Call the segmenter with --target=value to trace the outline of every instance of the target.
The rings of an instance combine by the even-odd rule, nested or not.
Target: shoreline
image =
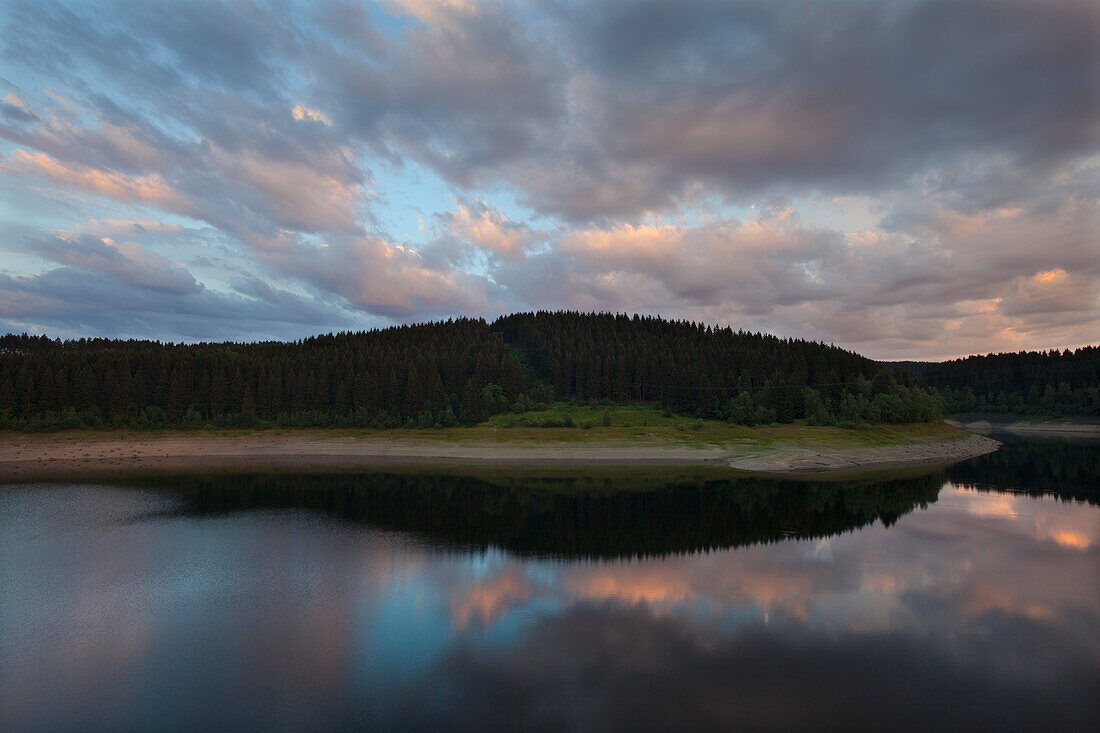
[[[838,444],[835,440],[761,441],[742,440],[724,444],[689,445],[619,436],[605,436],[583,441],[493,441],[484,439],[451,441],[377,435],[351,436],[321,432],[280,434],[262,432],[238,435],[182,434],[155,435],[70,433],[59,436],[0,435],[0,483],[18,483],[61,478],[74,474],[114,475],[154,471],[303,470],[322,468],[377,469],[456,467],[569,469],[574,468],[707,468],[735,475],[752,474],[791,477],[944,466],[997,450],[999,442],[986,437],[960,431],[884,444]]]
[[[976,433],[985,435],[1000,433],[1006,433],[1025,436],[1080,437],[1100,437],[1100,422],[1084,422],[1071,419],[1029,420],[1019,420],[1008,422],[1001,422],[983,419],[970,421],[946,420],[948,424]]]

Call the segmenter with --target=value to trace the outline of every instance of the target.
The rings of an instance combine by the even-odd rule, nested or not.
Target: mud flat
[[[7,434],[0,436],[0,483],[55,479],[76,474],[110,475],[148,471],[265,470],[301,470],[333,466],[369,469],[440,465],[565,468],[591,466],[616,467],[701,467],[781,475],[815,474],[945,465],[997,450],[997,441],[961,431],[879,444],[847,444],[828,432],[818,441],[799,432],[799,441],[741,439],[725,443],[678,443],[665,440],[601,435],[582,440],[485,440],[483,433],[472,438],[451,434],[448,439],[391,438],[382,433],[353,436],[315,432],[279,434],[261,432],[236,435],[194,434],[90,434],[78,432],[52,435]]]

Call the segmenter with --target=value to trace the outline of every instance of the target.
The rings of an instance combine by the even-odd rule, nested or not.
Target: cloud
[[[477,0],[388,0],[388,5],[394,9],[397,13],[410,15],[427,24],[435,24],[446,23],[449,19],[478,12],[481,5]]]
[[[166,208],[172,208],[175,195],[168,183],[158,175],[129,176],[115,172],[77,165],[66,165],[44,153],[31,153],[18,148],[7,161],[0,164],[8,171],[47,178],[55,183],[126,203],[139,202],[155,203]]]
[[[796,301],[810,301],[828,294],[820,276],[822,264],[843,257],[842,244],[836,235],[803,227],[791,220],[788,211],[774,216],[745,222],[727,221],[699,226],[645,225],[574,231],[563,240],[561,250],[584,263],[578,269],[603,278],[621,275],[641,275],[652,284],[645,291],[653,293],[654,303],[670,299],[687,304],[714,305],[729,300],[728,296],[736,292],[742,307],[758,313],[771,307]]]
[[[1036,172],[1095,149],[1100,138],[1100,94],[1096,82],[1100,61],[1100,10],[1094,4],[1071,2],[965,2],[838,2],[789,4],[681,2],[569,4],[562,11],[560,32],[580,70],[569,82],[572,116],[565,122],[582,128],[551,156],[516,168],[514,179],[535,207],[586,220],[604,214],[629,215],[673,205],[699,183],[730,197],[826,186],[832,191],[866,192],[907,188],[922,176],[972,169],[985,160],[1009,159],[1015,167]],[[535,168],[531,186],[522,182]]]
[[[0,114],[16,123],[27,122],[35,122],[39,119],[27,106],[23,100],[14,92],[7,92],[0,103]]]
[[[874,2],[843,0],[782,6],[755,0],[723,4],[666,1],[647,3],[551,3],[520,10],[496,3],[391,3],[389,9],[419,19],[389,35],[378,32],[368,13],[345,3],[333,3],[316,11],[321,25],[302,23],[292,8],[233,10],[220,3],[205,3],[126,13],[112,19],[50,5],[16,5],[15,18],[40,30],[16,41],[9,53],[56,70],[43,45],[61,48],[153,97],[152,102],[235,153],[203,113],[233,92],[266,128],[294,137],[276,124],[273,104],[299,90],[322,102],[325,110],[294,102],[292,120],[317,122],[397,159],[413,156],[465,188],[479,181],[508,181],[537,209],[576,219],[638,215],[650,209],[675,207],[699,184],[730,198],[809,186],[863,193],[910,186],[917,177],[973,169],[976,162],[1004,159],[1025,170],[1042,171],[1097,147],[1100,98],[1096,83],[1100,60],[1100,9],[1077,0]],[[295,90],[288,67],[310,81]],[[367,43],[347,43],[351,32]]]
[[[260,254],[261,260],[281,272],[294,273],[296,277],[307,282],[320,293],[338,294],[353,307],[375,315],[401,321],[443,316],[451,314],[484,315],[495,309],[492,287],[484,278],[427,262],[416,250],[372,237],[336,236],[317,246],[295,239]]]
[[[176,225],[136,220],[94,220],[84,222],[76,231],[46,231],[9,226],[0,228],[0,240],[10,241],[32,258],[49,263],[46,269],[33,274],[14,275],[0,273],[0,328],[15,331],[48,329],[51,335],[77,337],[90,335],[185,340],[283,338],[298,338],[318,332],[366,326],[370,322],[331,293],[313,297],[290,291],[272,279],[232,274],[244,270],[266,274],[253,263],[222,262],[222,246],[209,230],[191,230]],[[204,256],[190,257],[194,265],[218,272],[230,282],[207,288],[184,264],[160,253],[164,251],[209,253],[217,263]]]
[[[889,231],[844,232],[810,225],[788,209],[773,210],[744,221],[728,219],[686,224],[665,221],[570,229],[526,261],[503,263],[494,277],[527,307],[562,307],[654,312],[854,345],[881,359],[908,353],[947,356],[999,348],[1014,349],[1035,340],[1039,333],[1057,334],[1061,344],[1077,345],[1095,338],[1088,326],[1100,320],[1100,260],[1096,256],[1097,206],[1068,199],[1056,210],[1001,209],[964,215],[935,206]]]
[[[242,183],[247,187],[237,196],[248,207],[265,215],[278,226],[300,231],[355,231],[358,227],[354,216],[358,186],[321,170],[310,164],[291,160],[269,157],[253,150],[239,150],[232,152],[216,147],[211,149],[211,157],[219,176]]]
[[[107,237],[82,236],[74,237],[60,235],[55,237],[38,239],[27,244],[34,254],[61,264],[106,273],[129,285],[167,293],[183,294],[200,290],[201,286],[185,268],[143,248],[134,242],[119,242]]]
[[[523,260],[527,249],[544,237],[524,224],[511,221],[500,211],[484,201],[458,201],[455,210],[437,216],[442,230],[436,241],[431,245],[432,249],[444,251],[453,259],[461,256],[460,250],[474,249],[514,261]]]
[[[5,78],[0,113],[0,183],[19,203],[66,220],[52,224],[22,213],[24,229],[78,232],[120,242],[98,266],[137,236],[105,226],[108,219],[205,226],[222,245],[221,261],[238,273],[260,262],[266,277],[293,284],[337,309],[402,320],[533,307],[637,310],[834,341],[882,356],[941,356],[1000,348],[1070,346],[1087,342],[1098,312],[1100,191],[1100,8],[1077,0],[886,0],[686,2],[393,2],[370,8],[341,0],[316,5],[212,2],[135,6],[15,1],[6,10]],[[422,229],[394,223],[393,207],[415,209]],[[431,183],[387,190],[375,179],[382,180],[434,177]],[[860,215],[848,213],[837,199],[865,202]]]
[[[331,125],[331,121],[322,112],[299,104],[292,107],[292,115],[295,120],[299,121],[303,121],[307,120],[315,122],[319,122],[326,125]]]
[[[151,220],[117,219],[106,218],[102,219],[93,219],[86,223],[81,229],[85,231],[98,232],[105,235],[109,234],[113,236],[131,234],[143,234],[152,232],[173,233],[182,233],[185,229],[179,225]]]
[[[101,270],[87,270],[74,267],[60,267],[32,276],[10,276],[0,274],[0,325],[13,332],[46,328],[51,335],[76,338],[93,334],[123,338],[152,338],[190,341],[216,339],[251,340],[268,338],[293,339],[317,333],[363,326],[362,322],[331,305],[281,291],[273,298],[254,298],[200,288],[183,291],[166,291],[128,282]]]
[[[553,43],[530,32],[515,11],[505,4],[442,3],[400,3],[401,9],[416,14],[421,22],[410,25],[398,38],[365,48],[331,46],[309,61],[309,68],[322,81],[317,90],[351,135],[399,160],[408,157],[422,161],[453,182],[466,187],[479,180],[500,178],[499,165],[553,147],[565,108],[562,64]]]

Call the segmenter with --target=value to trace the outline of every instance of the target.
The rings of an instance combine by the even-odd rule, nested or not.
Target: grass
[[[867,446],[896,444],[922,439],[943,439],[964,434],[961,430],[942,423],[929,423],[898,425],[877,425],[854,429],[807,425],[801,422],[751,427],[666,413],[658,408],[639,405],[615,406],[581,406],[561,403],[542,410],[517,415],[497,414],[481,425],[463,429],[462,433],[489,432],[500,440],[516,439],[543,442],[606,440],[650,440],[702,446],[752,443],[766,445],[775,443],[796,444],[804,443]],[[560,424],[568,415],[575,428],[541,427],[545,424]]]
[[[133,439],[137,440],[176,437],[305,436],[321,439],[347,438],[462,443],[578,443],[601,442],[613,445],[636,444],[693,447],[736,446],[740,448],[765,448],[782,445],[873,446],[932,440],[943,440],[965,435],[964,431],[942,423],[895,425],[878,425],[855,429],[788,424],[751,427],[664,413],[660,408],[643,405],[580,405],[557,403],[540,410],[517,414],[500,414],[476,426],[432,429],[396,429],[383,431],[354,428],[309,428],[158,430],[75,430],[37,436],[43,440]],[[6,433],[6,439],[35,440],[35,434]],[[574,427],[546,427],[571,423]]]
[[[628,428],[669,427],[684,430],[698,430],[709,424],[719,425],[723,423],[679,415],[671,415],[656,407],[645,405],[576,405],[568,403],[556,403],[542,410],[534,410],[519,414],[502,414],[491,417],[486,424],[496,427],[537,427],[548,421],[560,422],[568,416],[578,428],[605,427],[605,421],[610,423],[609,427]]]

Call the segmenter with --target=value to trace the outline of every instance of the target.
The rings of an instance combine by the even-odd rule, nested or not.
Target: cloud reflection
[[[455,623],[460,629],[470,621],[470,599],[477,599],[478,618],[484,622],[503,617],[510,610],[548,603],[561,608],[593,603],[626,607],[643,606],[655,613],[718,617],[731,613],[831,627],[855,623],[862,630],[888,631],[908,628],[916,617],[927,616],[921,605],[932,601],[949,606],[940,610],[945,620],[979,616],[995,611],[1027,618],[1056,617],[1085,612],[1098,619],[1095,599],[1100,598],[1099,559],[1092,540],[1100,530],[1100,510],[1017,495],[982,492],[948,485],[932,508],[906,515],[890,530],[880,524],[828,539],[829,553],[820,553],[820,541],[802,541],[653,559],[547,567],[553,582],[532,583],[521,570],[531,563],[512,559],[492,574],[456,590]],[[1052,578],[1050,567],[1060,568]]]
[[[1094,683],[1100,671],[1100,506],[947,486],[937,502],[886,527],[879,523],[829,537],[628,560],[527,559],[499,550],[465,551],[297,510],[258,510],[200,517],[172,514],[158,495],[111,489],[54,486],[0,491],[0,728],[153,727],[169,715],[181,725],[293,729],[312,727],[475,727],[489,716],[507,726],[562,728],[812,725],[825,717],[841,726],[874,727],[1047,726],[1088,729],[1098,718]]]

